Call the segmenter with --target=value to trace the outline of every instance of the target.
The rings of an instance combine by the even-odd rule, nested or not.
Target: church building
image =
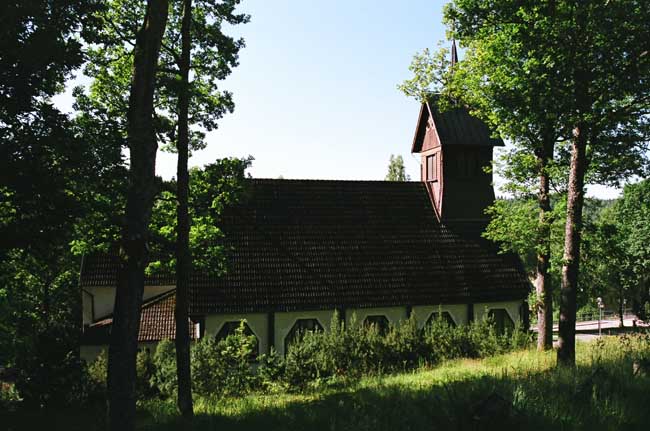
[[[223,242],[229,251],[226,275],[219,277],[193,272],[190,284],[190,314],[193,339],[226,336],[245,318],[247,330],[256,337],[259,354],[268,352],[272,346],[282,355],[297,332],[305,330],[327,330],[335,310],[348,323],[354,314],[357,321],[381,325],[396,324],[414,314],[421,327],[440,313],[450,324],[459,325],[491,316],[500,328],[511,326],[518,321],[527,324],[527,295],[531,286],[516,255],[499,254],[496,246],[480,236],[489,221],[484,211],[495,199],[490,167],[494,147],[504,143],[493,137],[488,127],[462,107],[440,112],[433,101],[422,103],[411,151],[421,155],[421,181],[406,182],[318,180],[246,179],[244,198],[222,217]],[[81,357],[91,359],[108,345],[119,262],[110,255],[85,256],[81,272],[84,332]],[[160,274],[147,278],[139,340],[143,347],[174,336],[174,277]]]

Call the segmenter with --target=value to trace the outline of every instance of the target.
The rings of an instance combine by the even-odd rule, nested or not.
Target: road
[[[619,327],[620,323],[620,319],[609,319],[601,321],[601,333],[604,335],[615,335],[619,333],[632,331],[634,323],[632,318],[626,319],[624,321],[624,328]],[[576,322],[576,339],[580,341],[592,341],[598,338],[598,321],[592,321]],[[650,327],[650,324],[644,323],[637,320],[636,325],[639,328],[646,328]],[[558,326],[557,324],[553,326],[554,340],[557,339]],[[531,328],[536,332],[536,327]]]

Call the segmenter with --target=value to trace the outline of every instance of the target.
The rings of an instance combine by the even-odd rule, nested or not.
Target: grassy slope
[[[650,430],[650,377],[632,377],[631,358],[641,351],[649,351],[648,341],[636,342],[631,345],[613,341],[591,346],[579,345],[577,370],[555,370],[555,353],[517,352],[482,360],[461,360],[448,363],[434,369],[399,375],[369,378],[337,388],[328,387],[305,394],[289,394],[261,395],[219,401],[202,399],[197,401],[195,429],[248,430],[353,430],[518,429],[578,429],[601,430],[631,429]],[[172,403],[150,402],[143,405],[141,423],[143,429],[176,429],[179,423]]]
[[[613,338],[609,341],[578,345],[578,367],[574,370],[556,370],[554,352],[522,351],[481,360],[456,360],[432,369],[397,375],[366,378],[357,382],[317,388],[305,394],[289,394],[253,395],[242,398],[218,400],[200,399],[196,401],[195,430],[374,430],[434,430],[523,429],[650,430],[650,376],[632,376],[632,359],[640,354],[650,359],[650,338],[631,340]],[[0,429],[17,430],[28,429],[103,430],[104,410],[75,409],[37,414],[26,412],[10,416],[5,422],[0,411]],[[174,402],[148,401],[140,405],[138,423],[141,430],[181,430]]]

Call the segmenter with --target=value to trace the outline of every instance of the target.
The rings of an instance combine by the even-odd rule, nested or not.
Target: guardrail
[[[599,320],[599,312],[596,310],[591,310],[589,311],[581,311],[577,312],[576,317],[576,322],[595,321]],[[603,310],[601,318],[603,320],[619,320],[619,315],[618,311],[610,310]],[[624,319],[637,319],[637,316],[633,313],[632,309],[625,309],[623,316]],[[530,317],[531,317],[531,324],[536,324],[537,321],[536,316],[533,312]],[[558,322],[558,318],[554,318],[554,323],[557,324]]]

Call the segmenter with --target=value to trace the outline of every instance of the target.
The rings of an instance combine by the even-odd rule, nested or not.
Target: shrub
[[[192,374],[194,391],[198,394],[209,396],[243,395],[251,390],[255,385],[256,377],[250,359],[255,352],[256,343],[255,337],[246,335],[243,321],[233,334],[229,335],[224,339],[218,342],[210,338],[205,338],[194,345],[191,354]]]
[[[107,350],[102,350],[95,360],[85,366],[84,375],[82,381],[84,401],[91,402],[95,402],[106,399],[107,383],[108,359]],[[150,398],[158,392],[154,383],[154,364],[150,353],[148,349],[142,349],[138,351],[136,359],[136,398],[141,399]]]
[[[424,357],[426,350],[423,342],[422,331],[418,329],[416,318],[412,317],[395,326],[391,325],[390,329],[384,339],[384,345],[382,350],[383,358],[382,362],[386,369],[393,371],[403,370],[416,367]]]
[[[107,383],[108,357],[106,350],[102,350],[100,354],[90,363],[86,365],[84,378],[86,397],[88,401],[92,402],[106,399]]]
[[[175,346],[173,340],[164,340],[159,342],[153,355],[152,364],[153,371],[150,379],[150,383],[153,388],[164,397],[169,398],[175,398],[177,390],[177,374],[176,367]]]
[[[157,388],[153,383],[155,373],[155,369],[151,353],[148,348],[143,348],[138,351],[136,359],[136,395],[138,399],[144,399],[152,397],[158,392]]]
[[[302,389],[306,387],[307,383],[319,380],[332,374],[327,365],[328,360],[323,356],[326,350],[325,337],[325,332],[305,332],[297,335],[293,343],[289,347],[285,359],[285,379],[290,387]]]
[[[262,391],[267,392],[277,392],[286,389],[282,383],[282,381],[285,371],[285,364],[284,360],[276,351],[272,346],[270,353],[261,355],[258,359],[257,374],[257,384]]]
[[[26,405],[37,408],[56,407],[78,404],[80,395],[84,392],[79,386],[83,380],[83,362],[78,356],[77,350],[69,341],[70,334],[59,328],[49,328],[38,335],[32,344],[25,344],[18,353],[16,359],[17,376],[15,387]]]

